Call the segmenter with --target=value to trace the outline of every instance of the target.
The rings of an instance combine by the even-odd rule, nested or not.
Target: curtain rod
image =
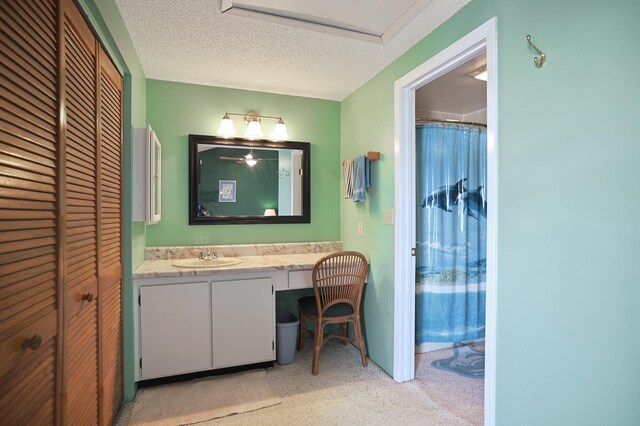
[[[416,126],[423,124],[431,123],[448,124],[452,124],[472,126],[484,128],[488,128],[486,124],[473,122],[468,122],[453,120],[426,119],[421,119],[423,118],[416,117]]]

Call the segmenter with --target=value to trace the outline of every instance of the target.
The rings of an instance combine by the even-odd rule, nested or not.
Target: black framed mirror
[[[274,142],[267,140],[248,140],[240,138],[225,139],[220,137],[201,135],[189,135],[189,225],[217,224],[310,223],[310,144],[306,142]]]

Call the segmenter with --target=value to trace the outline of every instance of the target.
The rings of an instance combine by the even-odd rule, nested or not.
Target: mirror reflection
[[[191,135],[190,140],[191,147],[190,164],[191,179],[190,186],[190,224],[212,223],[308,223],[308,186],[309,144],[298,142],[249,141],[242,139],[224,139]]]

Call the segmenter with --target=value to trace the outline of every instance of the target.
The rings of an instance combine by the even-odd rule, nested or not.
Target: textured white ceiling
[[[441,24],[470,0],[431,0],[414,19],[385,44],[380,44],[269,22],[221,13],[220,0],[116,0],[139,57],[147,78],[268,92],[335,100],[342,100],[370,79],[417,42]],[[386,0],[369,0],[380,8]]]
[[[232,13],[238,16],[244,16],[297,27],[379,43],[387,42],[433,0],[404,0],[382,1],[360,0],[324,0],[320,1],[298,0],[221,0],[221,8],[224,13]]]
[[[486,82],[478,80],[470,76],[471,73],[486,65],[486,52],[461,65],[453,70],[422,87],[415,92],[415,105],[417,109],[464,115],[487,108]]]

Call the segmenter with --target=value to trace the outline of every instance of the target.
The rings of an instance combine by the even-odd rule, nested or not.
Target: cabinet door
[[[275,316],[275,298],[272,278],[262,278],[230,281],[221,281],[212,283],[213,356],[214,367],[219,368],[274,360]]]
[[[208,282],[150,286],[141,287],[140,323],[141,379],[147,379],[212,369],[212,360],[210,286]]]

